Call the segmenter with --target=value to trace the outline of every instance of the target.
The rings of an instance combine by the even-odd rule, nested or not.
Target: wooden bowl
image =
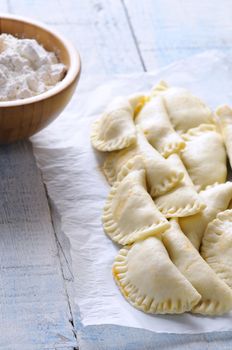
[[[80,59],[79,55],[71,43],[44,25],[34,21],[17,16],[12,16],[8,15],[0,15],[0,33],[6,33],[11,34],[20,38],[30,38],[36,39],[39,43],[43,45],[46,50],[55,52],[61,62],[65,64],[67,68],[67,72],[62,81],[48,91],[33,97],[9,101],[0,102],[0,144],[8,143],[26,138],[34,134],[45,127],[59,115],[72,97],[80,75],[81,67]]]

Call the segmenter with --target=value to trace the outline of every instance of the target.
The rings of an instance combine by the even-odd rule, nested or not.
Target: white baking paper
[[[171,65],[157,72],[126,76],[121,76],[105,82],[99,86],[97,81],[90,77],[88,82],[83,76],[82,85],[84,89],[82,95],[77,92],[71,104],[53,124],[32,138],[35,154],[50,196],[61,217],[61,223],[63,232],[70,240],[73,271],[75,282],[75,301],[79,307],[83,326],[91,325],[110,324],[147,329],[156,332],[185,333],[195,333],[232,330],[232,314],[221,317],[203,317],[189,314],[168,316],[152,316],[139,311],[132,307],[122,296],[114,282],[111,273],[111,269],[114,258],[119,248],[104,234],[101,224],[101,213],[107,195],[110,189],[101,171],[102,158],[98,153],[93,151],[89,141],[90,125],[113,97],[151,89],[160,79],[166,80],[170,85],[184,86],[195,94],[201,97],[213,108],[220,104],[227,102],[232,105],[232,59],[221,53],[213,51],[204,53]]]

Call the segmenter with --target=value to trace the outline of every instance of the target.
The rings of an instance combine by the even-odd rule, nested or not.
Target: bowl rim
[[[79,53],[71,42],[67,39],[61,34],[55,30],[55,31],[45,24],[39,21],[22,16],[0,13],[0,19],[8,19],[33,25],[46,31],[55,37],[62,42],[69,56],[70,62],[70,66],[64,78],[53,87],[46,91],[38,95],[33,96],[28,98],[5,101],[0,101],[0,107],[13,107],[26,105],[35,103],[46,99],[56,95],[67,88],[75,80],[78,75],[79,77],[81,70],[81,61]]]

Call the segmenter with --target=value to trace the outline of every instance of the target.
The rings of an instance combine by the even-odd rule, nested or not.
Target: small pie
[[[224,282],[232,289],[232,210],[226,210],[226,211],[218,213],[217,218],[211,221],[208,225],[203,237],[201,248],[201,254],[206,261],[209,265]]]
[[[129,146],[136,142],[136,131],[133,119],[134,119],[134,111],[130,102],[128,98],[120,97],[114,100],[107,108],[101,117],[101,118],[94,122],[91,133],[91,140],[92,144],[97,150],[102,151],[110,151],[119,150]]]
[[[123,175],[125,175],[112,186],[104,208],[102,217],[104,232],[110,236],[112,240],[123,245],[132,243],[137,240],[146,238],[146,237],[159,234],[165,231],[170,225],[166,219],[156,207],[146,188],[145,171],[144,169],[135,170]]]
[[[113,276],[121,291],[124,296],[132,305],[141,310],[149,313],[160,314],[167,314],[182,313],[191,310],[198,303],[201,298],[200,294],[196,290],[187,279],[183,276],[172,262],[161,240],[156,237],[151,237],[144,240],[137,242],[131,246],[126,246],[121,249],[116,257],[113,267]]]
[[[143,107],[140,112],[135,119],[135,123],[139,125],[142,129],[144,133],[150,144],[160,152],[162,156],[167,157],[171,154],[180,152],[185,146],[184,140],[177,134],[172,125],[169,119],[165,106],[164,101],[162,96],[157,96],[150,99]]]
[[[214,120],[212,113],[208,106],[201,100],[197,97],[193,95],[187,90],[182,88],[176,87],[169,87],[165,82],[161,82],[161,83],[154,87],[152,93],[154,96],[161,95],[163,98],[166,110],[170,120],[175,130],[181,134],[186,133],[189,129],[197,127],[202,124],[212,124]]]
[[[141,155],[144,160],[146,172],[148,186],[148,190],[152,197],[166,192],[170,189],[174,187],[180,182],[184,175],[182,169],[177,168],[159,154],[149,143],[143,133],[141,129],[137,126],[137,140],[136,144],[118,152],[112,152],[106,159],[103,168],[104,173],[109,183],[112,184],[116,181],[118,175],[122,168],[126,165],[128,161],[137,155]]]
[[[221,106],[217,109],[216,113],[218,117],[218,122],[220,126],[221,130],[224,140],[231,167],[232,167],[232,110],[229,106],[225,105],[222,106]]]
[[[214,219],[219,212],[227,209],[232,198],[232,182],[226,182],[226,183],[215,185],[207,188],[199,193],[199,197],[202,199],[206,206],[203,211],[194,215],[183,218],[179,218],[179,223],[182,230],[192,243],[197,250],[199,249],[204,232],[209,222]]]
[[[191,243],[181,230],[178,224],[177,220],[173,219],[169,222],[171,223],[171,228],[163,234],[162,238],[170,258],[185,278],[188,280],[201,296],[200,301],[192,308],[191,312],[206,315],[220,315],[229,312],[232,308],[232,291],[217,275],[205,261]],[[230,237],[230,253],[232,253],[232,240]]]
[[[154,201],[159,210],[163,213],[164,216],[168,218],[175,217],[183,217],[192,215],[202,211],[205,207],[205,204],[199,196],[180,158],[177,154],[172,154],[168,159],[171,165],[179,170],[179,171],[184,173],[184,177],[180,183],[173,189],[166,193],[154,199]]]
[[[198,191],[205,189],[208,186],[218,183],[222,183],[226,181],[227,174],[226,159],[226,153],[222,137],[216,129],[216,126],[208,124],[203,124],[198,127],[190,130],[182,136],[186,143],[186,146],[181,155],[184,164],[192,180]]]

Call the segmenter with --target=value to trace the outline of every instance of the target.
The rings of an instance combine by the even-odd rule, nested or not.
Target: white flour
[[[58,83],[65,76],[66,68],[61,62],[60,64],[55,54],[56,53],[46,51],[36,40],[28,39],[19,39],[11,35],[5,34],[0,34],[0,101],[5,101],[18,99],[22,99],[40,94],[46,91]]]

